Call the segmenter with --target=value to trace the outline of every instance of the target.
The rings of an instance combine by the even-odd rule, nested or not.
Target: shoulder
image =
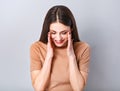
[[[39,41],[35,41],[35,42],[31,44],[30,48],[31,50],[36,49],[36,50],[39,49],[37,50],[44,49],[46,48],[46,44],[42,43],[44,42]]]
[[[47,45],[45,44],[44,43],[40,41],[37,41],[33,43],[32,42],[31,47],[45,47]]]
[[[75,54],[78,56],[82,56],[85,52],[85,54],[88,53],[86,54],[90,53],[90,47],[88,43],[84,42],[75,42],[74,44],[74,48]]]
[[[82,49],[90,48],[89,44],[85,42],[81,41],[82,42],[75,42],[74,44],[74,48],[75,50]]]

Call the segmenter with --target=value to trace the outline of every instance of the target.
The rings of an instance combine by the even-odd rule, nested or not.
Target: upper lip
[[[63,41],[61,40],[57,41],[59,40],[55,40],[56,42],[61,43]]]

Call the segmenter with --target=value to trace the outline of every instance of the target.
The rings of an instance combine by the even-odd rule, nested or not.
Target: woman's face
[[[50,24],[50,30],[51,38],[53,42],[55,45],[55,46],[59,47],[63,47],[67,45],[68,39],[68,32],[72,31],[71,30],[70,26],[67,26],[61,23],[57,22]]]

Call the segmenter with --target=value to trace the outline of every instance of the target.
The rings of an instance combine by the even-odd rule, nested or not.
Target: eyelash
[[[51,34],[57,34],[55,32],[51,32]]]
[[[62,32],[61,34],[65,35],[67,32]]]
[[[65,35],[67,32],[62,32],[61,34]],[[51,34],[57,34],[55,32],[51,32]]]

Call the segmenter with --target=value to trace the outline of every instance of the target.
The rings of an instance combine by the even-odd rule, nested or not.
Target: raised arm
[[[67,51],[69,60],[69,66],[70,78],[70,82],[72,87],[74,91],[83,91],[84,88],[86,83],[87,75],[88,73],[86,71],[80,70],[84,67],[82,67],[83,65],[86,70],[88,67],[89,66],[85,64],[88,64],[89,58],[89,48],[86,48],[83,53],[81,59],[78,61],[84,61],[84,62],[81,66],[80,64],[78,68],[78,66],[75,53],[74,52],[72,43],[71,39],[71,35],[68,34],[68,47]]]
[[[51,69],[52,60],[53,56],[53,49],[51,45],[50,35],[48,35],[48,41],[47,48],[47,52],[43,66],[39,69],[41,70],[37,70],[31,71],[31,76],[32,84],[35,90],[36,91],[45,91],[46,87],[49,82],[50,73]],[[31,56],[34,51],[32,51],[34,47],[32,48],[31,49]],[[34,57],[32,58],[31,59],[31,60],[35,60],[35,62],[38,58],[35,59]]]
[[[74,90],[75,91],[83,91],[84,88],[87,80],[88,73],[87,69],[88,71],[89,57],[89,48],[85,49],[85,50],[80,60],[78,61],[82,61],[78,64],[80,65],[78,67],[77,61],[75,56],[70,56],[69,58],[69,62],[70,76],[70,81],[72,86]]]
[[[32,84],[35,90],[36,91],[44,91],[45,90],[47,85],[49,81],[50,74],[51,64],[52,59],[51,58],[47,58],[49,59],[46,59],[44,64],[42,68],[40,69],[42,70],[36,70],[31,72],[31,74]]]

